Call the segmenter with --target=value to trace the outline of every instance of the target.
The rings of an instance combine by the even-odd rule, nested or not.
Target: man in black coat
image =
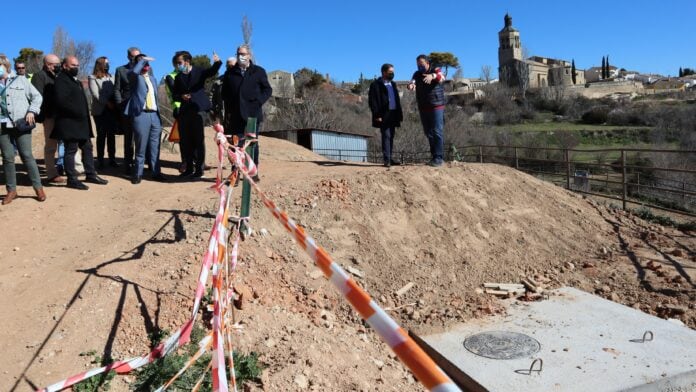
[[[76,189],[85,190],[89,187],[78,179],[78,173],[75,167],[75,158],[78,148],[82,150],[82,159],[85,170],[87,182],[103,185],[109,182],[99,177],[94,166],[91,138],[93,134],[87,98],[82,84],[77,78],[79,67],[79,60],[74,56],[67,56],[62,63],[62,70],[56,78],[54,83],[55,105],[55,125],[51,135],[53,139],[63,140],[65,145],[65,155],[64,160],[67,177],[67,187]]]
[[[192,57],[188,51],[180,51],[177,56],[176,65],[179,74],[175,77],[172,93],[174,100],[181,102],[178,119],[180,136],[180,147],[183,151],[186,167],[181,176],[190,176],[194,178],[202,177],[205,163],[205,149],[204,130],[205,118],[213,106],[205,90],[205,83],[207,79],[217,75],[222,63],[217,54],[213,54],[213,66],[204,69],[191,65]]]
[[[114,77],[114,97],[116,102],[119,106],[120,125],[124,136],[124,153],[125,173],[130,175],[132,169],[134,153],[133,126],[133,122],[132,118],[124,114],[127,105],[131,94],[131,88],[129,80],[129,73],[135,64],[133,59],[140,54],[140,50],[135,47],[129,47],[127,53],[128,63],[117,68]]]
[[[372,123],[373,127],[379,128],[381,132],[382,151],[383,155],[384,166],[399,165],[399,161],[392,158],[393,142],[396,128],[400,126],[403,116],[398,90],[396,85],[393,81],[394,75],[394,66],[388,63],[381,66],[381,72],[382,76],[374,81],[370,86],[368,96],[369,106],[372,113]]]
[[[263,116],[262,105],[272,96],[272,89],[268,81],[266,71],[261,67],[254,64],[251,60],[251,52],[249,46],[245,44],[237,47],[237,60],[235,65],[226,71],[222,78],[222,98],[224,102],[225,122],[226,133],[238,136],[243,146],[246,126],[249,118],[256,118],[256,127],[257,133],[261,131]],[[258,142],[253,145],[253,162],[258,166]],[[254,179],[258,181],[258,176]]]

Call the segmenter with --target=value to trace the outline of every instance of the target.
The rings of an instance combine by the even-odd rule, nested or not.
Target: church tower
[[[512,19],[507,12],[504,18],[505,25],[503,29],[498,33],[499,37],[499,48],[498,52],[499,60],[499,68],[510,63],[514,60],[523,61],[519,30],[518,32],[512,25]]]

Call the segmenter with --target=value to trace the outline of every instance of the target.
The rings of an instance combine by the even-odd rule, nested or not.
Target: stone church
[[[499,80],[509,86],[520,86],[520,80],[527,80],[527,88],[535,88],[551,86],[585,85],[584,71],[576,69],[575,74],[575,84],[572,79],[572,65],[570,61],[534,56],[524,59],[520,36],[520,32],[512,26],[512,19],[507,13],[504,18],[505,27],[498,33],[499,39],[499,48],[498,52],[499,64]]]

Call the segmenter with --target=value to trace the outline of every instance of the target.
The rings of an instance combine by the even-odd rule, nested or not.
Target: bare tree
[[[515,73],[517,77],[518,85],[522,98],[525,98],[527,89],[529,88],[530,80],[529,81],[530,73],[530,69],[529,64],[525,61],[517,61],[514,63]]]
[[[242,21],[241,26],[243,38],[243,40],[246,45],[250,45],[251,44],[251,40],[253,29],[252,23],[250,21],[246,15],[244,15]]]
[[[94,61],[96,45],[91,41],[80,41],[76,46],[74,55],[78,58],[80,66],[79,69],[79,75],[84,76],[88,74],[88,68],[93,66],[92,62]]]
[[[52,47],[51,52],[56,55],[61,59],[68,55],[73,55],[75,45],[73,40],[69,36],[67,32],[61,27],[63,26],[58,26],[53,34]]]
[[[481,68],[480,78],[486,82],[487,84],[490,83],[491,77],[491,68],[493,68],[489,65],[483,65]]]
[[[92,62],[94,58],[96,46],[94,42],[89,40],[76,42],[61,26],[58,26],[54,32],[52,44],[52,53],[55,54],[62,59],[68,56],[76,56],[80,64],[79,75],[84,77],[87,73],[88,67],[92,66]]]

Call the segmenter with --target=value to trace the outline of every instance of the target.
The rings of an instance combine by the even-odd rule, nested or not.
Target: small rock
[[[325,275],[324,274],[321,270],[316,269],[310,273],[310,277],[313,279],[317,279]]]
[[[575,265],[571,262],[566,262],[564,265],[567,269],[572,271],[573,270],[575,269]]]
[[[363,278],[364,276],[363,272],[353,267],[349,266],[346,269],[347,271],[357,277]]]
[[[295,375],[294,382],[299,388],[303,389],[307,389],[309,386],[309,382],[306,376],[302,374],[300,374],[296,376]]]
[[[421,316],[420,312],[416,310],[410,315],[410,319],[416,321],[420,320]]]
[[[18,247],[14,247],[13,250],[15,252],[19,251],[21,249]]]
[[[613,292],[612,292],[609,297],[610,300],[614,302],[620,302],[620,298],[618,294]]]
[[[267,229],[263,228],[262,227],[259,231],[259,234],[263,237],[265,237],[269,235],[269,231]]]
[[[384,366],[384,362],[380,360],[376,359],[372,359],[373,363],[377,366],[377,368],[381,370]]]
[[[277,343],[276,341],[271,338],[268,338],[265,342],[266,347],[270,348],[274,347]]]
[[[671,253],[673,256],[682,257],[684,256],[684,251],[680,249],[674,249]]]
[[[162,254],[160,249],[156,249],[153,251],[153,255],[157,256],[161,256],[161,254]]]

